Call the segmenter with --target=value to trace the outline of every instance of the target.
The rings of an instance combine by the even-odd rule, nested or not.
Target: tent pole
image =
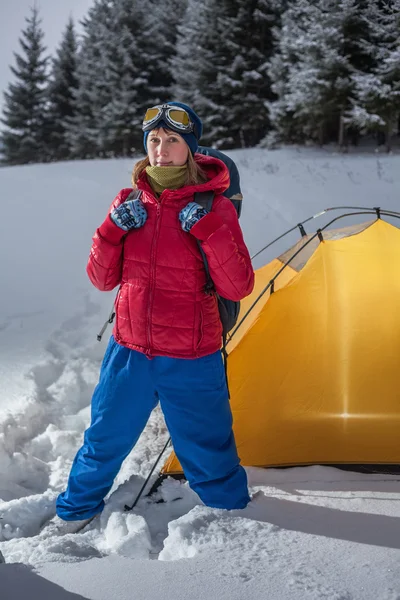
[[[303,226],[307,223],[322,216],[331,211],[336,210],[372,211],[376,211],[376,208],[361,207],[345,206],[340,206],[336,207],[331,207],[327,208],[320,212],[308,218],[294,226],[273,240],[252,256],[251,257],[252,261],[255,258],[265,250],[284,237],[298,228],[303,238],[307,235],[305,231]],[[400,213],[395,211],[391,211],[379,208],[379,210],[384,211],[387,216],[399,216]],[[353,213],[344,216],[349,216],[359,214],[363,214],[358,212]]]
[[[144,490],[148,483],[156,467],[165,451],[171,440],[170,436],[158,457],[155,462],[149,474],[144,483],[137,496],[135,500],[131,506],[127,505],[125,505],[124,509],[125,511],[129,511],[133,509],[137,504],[142,495]]]

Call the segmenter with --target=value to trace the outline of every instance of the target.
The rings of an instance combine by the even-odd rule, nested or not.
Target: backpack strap
[[[197,192],[194,193],[194,201],[199,204],[204,208],[209,211],[213,210],[212,209],[215,193],[214,195],[214,191],[210,190],[209,191]]]
[[[210,191],[200,192],[195,192],[194,197],[194,201],[210,212],[212,209],[215,194],[211,189]],[[209,269],[208,261],[203,249],[199,240],[197,240],[198,245],[204,264],[207,279],[206,284],[204,290],[206,294],[211,294],[215,291],[215,287],[210,274]]]
[[[138,189],[134,189],[128,196],[124,201],[125,202],[138,199],[142,196],[142,191]]]
[[[194,195],[194,201],[204,207],[206,210],[211,211],[215,194],[213,191],[207,191],[205,192],[196,192]],[[207,279],[204,291],[208,294],[211,294],[216,292],[214,283],[211,277],[207,258],[199,240],[197,240],[198,244],[203,260],[205,268]],[[224,322],[225,319],[220,318],[223,324],[223,333],[222,338],[223,342],[221,351],[223,356],[225,376],[229,399],[230,397],[227,368],[227,364],[228,356],[226,348],[227,340],[227,331],[225,331]],[[217,293],[218,306],[221,318],[223,315],[222,311],[227,311]]]

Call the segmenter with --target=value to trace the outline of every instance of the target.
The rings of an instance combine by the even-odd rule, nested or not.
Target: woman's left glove
[[[179,218],[182,228],[186,232],[190,232],[191,228],[203,217],[208,214],[209,211],[196,202],[190,202],[181,210],[179,214]]]
[[[147,212],[139,197],[137,200],[129,200],[121,204],[110,213],[111,220],[120,228],[125,231],[128,231],[133,228],[139,228],[143,226],[147,219]]]

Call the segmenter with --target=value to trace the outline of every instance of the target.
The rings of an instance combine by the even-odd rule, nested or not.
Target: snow
[[[123,512],[125,503],[132,503],[168,436],[160,410],[156,409],[132,454],[125,460],[101,516],[81,533],[57,538],[40,531],[43,523],[53,514],[55,497],[64,488],[72,460],[88,423],[90,400],[110,330],[99,345],[95,338],[111,309],[114,294],[95,291],[86,277],[85,268],[92,235],[119,189],[130,186],[131,160],[98,160],[0,169],[0,196],[4,206],[0,225],[0,266],[2,290],[0,305],[0,547],[7,563],[0,566],[1,600],[66,599],[120,600],[164,598],[168,600],[267,598],[271,599],[400,600],[399,552],[400,528],[399,522],[400,477],[392,475],[356,473],[318,465],[285,469],[247,469],[253,501],[244,511],[228,511],[206,508],[187,485],[168,478],[153,498],[142,497],[133,512]],[[241,172],[244,196],[242,226],[252,254],[293,225],[330,206],[377,206],[399,211],[400,156],[361,152],[345,156],[329,151],[288,148],[276,151],[256,149],[230,152]],[[256,268],[289,247],[299,236],[298,230],[268,249],[253,261]],[[334,211],[306,224],[309,232],[337,215]],[[371,217],[361,216],[337,224],[345,225]]]

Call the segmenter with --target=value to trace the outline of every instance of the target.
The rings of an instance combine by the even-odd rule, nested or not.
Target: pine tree
[[[266,103],[274,98],[268,71],[268,63],[274,52],[273,28],[279,25],[284,3],[273,0],[237,0],[227,2],[229,19],[233,22],[228,36],[230,59],[227,69],[222,71],[219,77],[219,82],[225,97],[228,110],[224,120],[226,133],[230,132],[234,146],[247,147],[256,145],[270,128],[269,118]]]
[[[112,30],[112,12],[113,2],[109,0],[95,0],[94,5],[90,8],[87,16],[82,22],[84,33],[78,56],[78,64],[77,71],[78,87],[75,93],[73,106],[74,114],[66,125],[67,129],[66,136],[67,142],[71,149],[71,157],[76,158],[93,158],[106,155],[99,134],[99,126],[102,121],[102,112],[111,100],[113,91],[107,83],[108,64],[110,31]]]
[[[110,34],[111,45],[107,60],[108,64],[107,77],[108,86],[113,90],[112,98],[103,111],[103,126],[100,133],[106,132],[107,150],[115,155],[129,155],[136,151],[142,151],[143,137],[141,126],[143,117],[148,107],[168,100],[171,96],[171,88],[172,78],[170,61],[175,52],[177,28],[185,9],[186,0],[166,0],[161,4],[155,1],[145,5],[139,0],[114,0],[112,30]]]
[[[356,93],[352,108],[347,119],[364,132],[371,131],[377,131],[386,142],[387,151],[391,150],[391,139],[393,131],[398,125],[400,112],[400,0],[393,0],[379,4],[370,0],[365,18],[371,33],[375,60],[373,67],[369,72],[355,74],[354,79]]]
[[[282,14],[280,27],[273,27],[272,33],[276,43],[276,50],[268,64],[268,72],[271,82],[271,88],[275,96],[274,100],[266,103],[269,111],[269,118],[273,128],[264,138],[263,143],[269,145],[276,141],[294,141],[299,136],[294,120],[295,112],[288,102],[288,97],[291,90],[290,83],[290,76],[292,71],[297,65],[300,54],[297,46],[301,40],[304,27],[303,22],[306,22],[309,8],[309,0],[299,0],[294,6],[290,5]]]
[[[1,121],[6,127],[0,137],[3,148],[3,160],[8,164],[14,165],[41,161],[45,159],[45,150],[42,139],[44,122],[45,106],[45,87],[47,79],[47,66],[48,58],[44,56],[45,48],[42,43],[44,35],[42,30],[37,7],[35,5],[31,10],[31,16],[25,19],[27,24],[26,29],[22,31],[22,36],[19,40],[23,54],[14,53],[17,67],[11,66],[11,70],[16,79],[15,83],[9,83],[8,90],[4,93],[5,105]]]
[[[74,94],[78,89],[77,68],[77,58],[78,48],[73,21],[71,17],[68,22],[60,45],[52,62],[52,70],[47,91],[48,103],[46,114],[46,148],[50,160],[67,160],[71,155],[71,149],[66,135],[67,125],[74,116]]]
[[[182,3],[177,0],[165,0],[162,14],[159,4],[145,5],[139,0],[96,0],[84,23],[85,32],[79,59],[78,73],[79,85],[75,103],[76,113],[68,132],[75,156],[84,158],[95,157],[126,156],[142,149],[143,136],[141,126],[144,113],[147,107],[157,103],[171,95],[170,87],[171,79],[169,57],[173,52],[172,44],[176,35],[176,26],[183,10]],[[175,10],[165,25],[165,10]]]
[[[291,74],[292,92],[289,96],[289,100],[294,108],[303,132],[308,139],[316,140],[321,144],[335,138],[339,130],[343,142],[343,118],[350,105],[352,93],[352,82],[351,75],[354,71],[354,67],[351,63],[351,53],[346,52],[347,41],[346,29],[357,17],[358,11],[357,0],[321,0],[308,12],[311,19],[304,39],[305,44],[297,65]]]
[[[148,62],[141,42],[142,32],[145,27],[143,21],[145,17],[142,5],[136,0],[115,0],[112,7],[112,20],[107,42],[103,47],[104,67],[104,82],[110,92],[109,101],[104,105],[98,125],[100,145],[107,156],[128,156],[141,147],[143,136],[140,127],[143,115],[142,107],[148,86]]]
[[[321,143],[338,138],[339,143],[343,144],[345,124],[350,124],[349,114],[356,94],[355,83],[358,76],[375,65],[374,48],[371,30],[365,18],[369,0],[300,0],[288,8],[283,17],[282,31],[274,31],[279,40],[279,50],[271,61],[269,72],[273,82],[273,89],[279,99],[270,105],[270,115],[279,137],[284,140],[302,142],[310,139]]]
[[[148,61],[148,94],[150,102],[154,105],[171,100],[173,96],[174,71],[173,64],[176,54],[178,27],[182,22],[189,0],[165,0],[161,3],[157,0],[152,0],[147,16],[145,43],[145,51]]]
[[[175,82],[174,95],[194,108],[203,120],[204,130],[202,142],[207,145],[224,146],[228,147],[233,145],[233,138],[229,132],[227,137],[221,126],[221,122],[227,115],[227,108],[224,103],[226,99],[223,95],[223,91],[219,82],[219,77],[227,70],[231,57],[228,47],[228,37],[233,26],[233,21],[227,16],[226,3],[215,0],[209,0],[199,3],[194,0],[189,0],[188,7],[181,25],[178,29],[179,33],[176,56],[172,61]]]
[[[207,0],[201,3],[190,0],[182,25],[178,28],[179,34],[176,57],[173,62],[175,80],[175,94],[194,106],[204,121],[204,132],[203,143],[225,148],[256,145],[268,126],[268,117],[265,102],[271,95],[270,83],[266,70],[266,64],[272,53],[272,42],[271,29],[279,17],[279,4],[270,0]]]
[[[196,0],[188,0],[187,7],[181,22],[177,29],[178,32],[177,37],[176,54],[171,60],[171,66],[174,79],[173,90],[173,96],[178,99],[192,106],[194,106],[197,91],[200,80],[200,68],[202,64],[203,44],[203,33],[205,29],[204,23],[208,9],[209,1],[201,3]]]

